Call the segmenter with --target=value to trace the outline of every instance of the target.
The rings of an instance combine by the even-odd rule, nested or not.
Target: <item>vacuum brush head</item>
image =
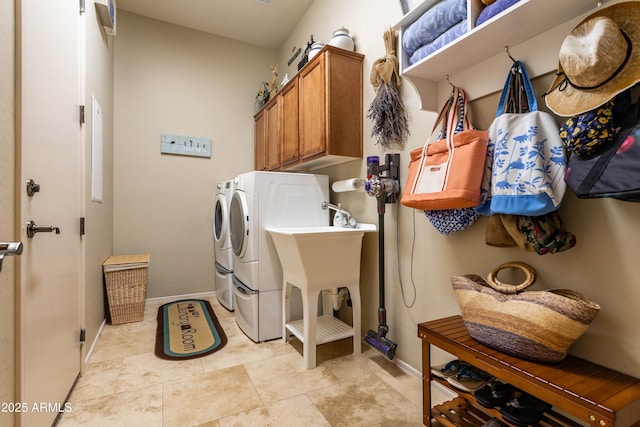
[[[397,347],[397,344],[383,336],[378,336],[378,333],[370,330],[364,335],[364,340],[376,350],[390,360],[394,359]]]

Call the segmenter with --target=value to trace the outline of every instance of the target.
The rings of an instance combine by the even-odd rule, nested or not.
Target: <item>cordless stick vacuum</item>
[[[365,189],[369,195],[377,199],[378,226],[379,262],[379,294],[378,327],[377,331],[370,330],[364,335],[364,340],[390,360],[395,357],[397,344],[385,337],[389,329],[386,323],[385,294],[384,226],[385,203],[396,203],[399,192],[399,168],[400,154],[385,154],[386,165],[379,165],[379,156],[371,156],[367,158],[367,180],[365,184]]]

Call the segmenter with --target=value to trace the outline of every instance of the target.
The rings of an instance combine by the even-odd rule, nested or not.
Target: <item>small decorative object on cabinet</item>
[[[275,99],[270,100],[263,110],[254,116],[255,124],[255,170],[272,170],[281,169],[309,171],[353,160],[362,157],[363,127],[363,55],[326,44],[279,92]],[[279,116],[277,120],[268,119],[271,114]],[[277,163],[270,155],[279,156]],[[274,108],[273,102],[277,102],[277,108]]]
[[[308,59],[310,60],[317,55],[317,53],[321,50],[324,45],[324,44],[319,42],[315,42],[311,47],[309,52]]]
[[[483,425],[493,417],[503,420],[499,410],[482,406],[471,393],[460,392],[456,399],[431,408],[431,381],[435,380],[448,387],[448,382],[431,375],[430,346],[433,345],[453,355],[463,362],[474,366],[536,398],[554,405],[551,410],[544,413],[540,426],[578,426],[587,425],[595,427],[640,426],[640,380],[624,374],[570,355],[559,363],[551,364],[528,361],[499,352],[483,345],[471,338],[460,315],[418,324],[418,336],[422,341],[423,400],[423,423],[430,426],[434,418],[444,425]],[[468,419],[477,420],[477,424],[458,424],[453,417],[472,413]],[[556,411],[562,411],[576,419],[574,421]]]
[[[306,45],[305,49],[300,61],[297,66],[298,71],[299,71],[308,63],[309,59],[309,53],[312,45],[314,44],[313,35],[310,35],[310,38]]]
[[[353,40],[348,29],[343,27],[338,29],[333,32],[333,36],[328,44],[332,46],[338,47],[346,50],[353,51],[355,47],[354,41]]]
[[[279,89],[278,80],[277,82],[278,74],[278,65],[276,64],[272,64],[271,66],[272,78],[268,83],[269,91],[269,99],[275,97]]]
[[[260,84],[258,92],[255,98],[255,102],[254,107],[255,111],[258,111],[263,108],[266,103],[269,99],[270,94],[269,91],[269,87],[267,81]]]

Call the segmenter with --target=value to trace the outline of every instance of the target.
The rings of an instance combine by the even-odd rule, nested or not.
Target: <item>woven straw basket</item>
[[[140,321],[144,320],[144,310],[148,277],[148,269],[150,258],[150,254],[139,254],[137,255],[130,255],[110,256],[103,265],[111,321],[113,325]]]
[[[462,317],[471,337],[487,346],[511,355],[525,359],[544,362],[559,362],[566,357],[568,349],[586,330],[600,310],[600,306],[594,301],[572,290],[562,289],[520,292],[535,282],[535,271],[529,266],[523,263],[514,262],[500,265],[490,273],[486,281],[478,275],[465,275],[452,277],[452,285],[461,310]],[[526,276],[525,282],[516,286],[500,283],[495,277],[497,272],[505,268],[517,268],[525,272]]]

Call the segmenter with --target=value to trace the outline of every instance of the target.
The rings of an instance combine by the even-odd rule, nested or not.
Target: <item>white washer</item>
[[[227,180],[217,184],[214,210],[212,223],[214,240],[215,270],[215,286],[217,299],[227,310],[234,311],[233,284],[232,276],[233,270],[233,258],[229,227],[229,206],[233,191],[233,180]]]
[[[235,187],[230,205],[230,233],[233,256],[233,274],[236,322],[246,335],[256,342],[261,342],[282,337],[282,270],[273,241],[266,231],[265,227],[310,226],[329,225],[329,212],[322,209],[322,202],[329,200],[328,176],[297,173],[253,171],[239,176],[234,181]],[[301,314],[301,303],[296,307],[295,300],[292,312]]]

